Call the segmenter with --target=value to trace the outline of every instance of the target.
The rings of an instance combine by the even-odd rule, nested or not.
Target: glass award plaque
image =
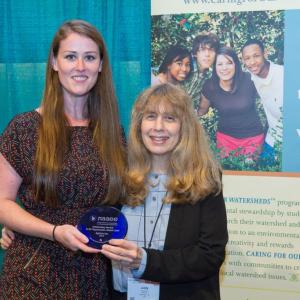
[[[101,249],[103,244],[107,243],[111,239],[122,239],[127,235],[128,224],[126,218],[123,213],[119,210],[113,207],[107,206],[98,206],[90,209],[81,217],[77,226],[78,230],[88,237],[89,241],[87,245],[94,248]]]

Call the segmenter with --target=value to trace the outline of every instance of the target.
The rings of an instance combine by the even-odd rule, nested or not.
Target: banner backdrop
[[[174,61],[186,66],[177,78],[173,75],[173,82],[178,83],[191,95],[194,107],[210,139],[212,148],[224,169],[224,194],[228,218],[229,240],[227,248],[227,256],[221,272],[221,284],[222,300],[257,300],[264,299],[283,300],[293,300],[300,299],[300,123],[300,89],[298,72],[300,64],[300,33],[299,29],[300,11],[300,1],[272,0],[178,0],[166,1],[152,0],[151,11],[152,18],[151,65],[152,85],[159,81],[163,72],[163,65],[174,46],[183,48],[191,53],[190,61],[175,56]],[[224,155],[218,146],[216,137],[222,116],[216,107],[211,107],[206,114],[200,117],[203,88],[206,81],[213,76],[213,62],[208,66],[205,72],[199,68],[197,53],[193,47],[193,43],[199,35],[215,34],[222,45],[229,46],[236,53],[243,70],[255,83],[255,64],[247,63],[247,56],[241,51],[248,40],[260,40],[264,48],[264,57],[269,62],[270,70],[277,67],[274,77],[278,82],[266,95],[256,84],[257,90],[255,107],[267,141],[267,136],[271,137],[273,149],[272,155],[266,158],[259,153],[257,158],[249,157],[242,148],[237,152]],[[274,126],[268,113],[277,106],[278,123]],[[191,79],[198,70],[199,74],[196,80]],[[239,119],[244,122],[246,115]],[[216,68],[222,63],[217,61]],[[271,100],[270,94],[276,95]],[[190,69],[191,75],[186,75]],[[269,98],[270,102],[263,101]]]
[[[229,241],[227,247],[227,257],[221,273],[222,290],[223,300],[261,300],[265,299],[282,300],[293,300],[300,299],[300,198],[299,193],[300,177],[264,176],[248,176],[224,175],[224,192],[227,211],[229,235]]]

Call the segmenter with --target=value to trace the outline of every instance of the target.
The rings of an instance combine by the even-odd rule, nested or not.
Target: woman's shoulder
[[[202,199],[198,200],[195,205],[197,205],[202,208],[205,207],[213,207],[217,209],[217,207],[222,206],[222,208],[225,204],[225,203],[222,191],[218,192],[211,193]]]
[[[240,81],[241,82],[245,84],[248,84],[252,82],[251,75],[249,72],[241,71],[239,79]]]
[[[8,124],[4,132],[16,132],[23,133],[31,131],[36,131],[37,128],[40,120],[40,114],[36,111],[34,110],[26,112],[20,113],[14,116]]]
[[[167,83],[167,81],[165,77],[164,73],[159,73],[159,74],[155,76],[155,75],[152,76],[151,74],[151,86],[160,84]]]
[[[22,123],[32,122],[36,121],[37,123],[39,121],[41,117],[38,111],[36,110],[32,110],[30,111],[24,112],[16,114],[12,119],[12,121],[17,123],[24,124]]]
[[[211,77],[207,79],[206,79],[203,86],[206,87],[211,87],[211,89],[214,85],[214,81],[212,77]]]
[[[202,90],[203,93],[205,94],[209,93],[213,93],[217,88],[217,87],[214,80],[212,79],[214,78],[208,78],[204,83]]]
[[[35,110],[30,111],[21,113],[20,113],[14,116],[10,122],[10,124],[14,124],[16,126],[26,128],[29,126],[31,126],[34,124],[38,124],[40,120],[40,114]]]
[[[251,78],[251,74],[248,72],[244,72],[244,70],[241,74],[240,79],[240,85],[239,85],[242,89],[243,90],[250,90],[248,89],[256,90],[255,87],[254,83]]]

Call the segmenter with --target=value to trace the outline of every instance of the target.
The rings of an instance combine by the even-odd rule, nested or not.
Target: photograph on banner
[[[213,150],[225,170],[281,172],[282,168],[284,64],[284,10],[267,10],[265,11],[216,12],[152,15],[151,66],[151,84],[170,82],[180,86],[191,96],[191,102],[202,124],[205,128]]]

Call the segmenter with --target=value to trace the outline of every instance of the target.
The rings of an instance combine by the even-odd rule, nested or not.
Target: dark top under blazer
[[[219,270],[224,260],[225,254],[225,247],[228,240],[227,223],[225,206],[223,195],[219,194],[218,196],[209,196],[193,205],[188,204],[176,205],[172,205],[171,209],[164,250],[162,251],[151,249],[146,249],[148,256],[146,269],[142,277],[144,279],[160,282],[160,300],[174,299],[179,300],[184,299],[207,300],[220,299],[219,280]]]

